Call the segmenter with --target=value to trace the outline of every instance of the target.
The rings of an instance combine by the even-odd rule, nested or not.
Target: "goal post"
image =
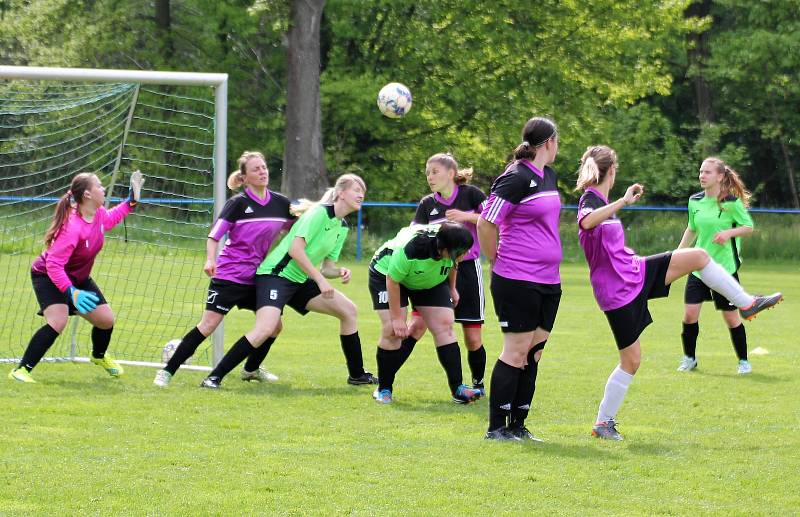
[[[141,202],[124,223],[106,235],[106,248],[97,258],[92,274],[117,315],[110,353],[124,364],[161,366],[161,349],[168,340],[181,337],[200,317],[207,279],[200,273],[208,228],[226,202],[227,74],[67,68],[0,66],[0,270],[6,270],[6,294],[0,302],[0,362],[18,361],[33,332],[42,325],[29,276],[30,265],[42,249],[42,236],[52,217],[53,207],[77,172],[96,172],[107,189],[107,197],[114,205],[126,197],[130,172],[139,168],[147,176]],[[89,324],[80,318],[73,319],[45,359],[53,361],[86,361],[90,349]],[[207,364],[215,365],[222,358],[224,332],[221,324],[203,351]],[[204,364],[188,366],[208,370]]]

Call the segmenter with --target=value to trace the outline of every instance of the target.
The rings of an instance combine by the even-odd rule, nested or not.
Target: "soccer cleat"
[[[452,397],[453,402],[460,404],[468,404],[477,400],[481,397],[480,396],[479,392],[475,389],[467,386],[461,383],[458,387]]]
[[[510,432],[510,430],[506,427],[501,427],[494,430],[487,431],[485,438],[486,440],[505,441],[515,441],[517,442],[522,440],[521,438]]]
[[[351,385],[357,385],[378,384],[378,378],[372,374],[368,372],[364,372],[361,376],[357,377],[348,376],[347,383]]]
[[[622,435],[617,431],[615,419],[611,419],[606,422],[600,422],[594,425],[592,431],[592,436],[599,438],[617,441],[622,441],[623,439]]]
[[[221,378],[214,376],[209,376],[202,380],[200,387],[203,388],[212,389],[216,390],[220,388]]]
[[[532,434],[528,428],[523,425],[508,428],[508,433],[515,437],[521,441],[530,441],[540,443],[544,442],[544,440],[536,437]]]
[[[109,375],[113,377],[119,377],[124,373],[124,369],[114,360],[110,356],[106,355],[102,358],[90,357],[90,361],[94,364],[96,364],[104,368]]]
[[[16,368],[12,369],[8,376],[9,379],[21,382],[28,383],[34,383],[36,382],[25,368]]]
[[[778,292],[767,296],[755,296],[754,302],[748,307],[739,310],[741,317],[750,320],[754,319],[759,313],[774,306],[783,301],[782,293]]]
[[[376,389],[373,393],[373,397],[375,401],[381,404],[390,404],[392,401],[392,394],[391,390],[387,389],[380,390]]]
[[[697,367],[697,362],[696,358],[690,357],[685,355],[676,371],[683,372],[687,372],[693,370]]]
[[[243,368],[241,371],[241,379],[244,381],[271,382],[276,382],[280,379],[276,375],[262,368],[258,368],[256,371],[252,372],[247,371]]]
[[[738,364],[737,373],[740,374],[748,374],[752,373],[752,367],[751,363],[747,360],[745,359],[741,359]]]
[[[485,397],[486,393],[485,388],[483,383],[474,383],[471,388],[477,392],[478,394],[478,399],[481,398]]]
[[[163,369],[157,371],[156,375],[153,381],[153,384],[159,387],[167,387],[170,383],[172,377],[171,373]]]

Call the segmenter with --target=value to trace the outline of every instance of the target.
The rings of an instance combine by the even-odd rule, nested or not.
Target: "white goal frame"
[[[214,202],[213,209],[214,217],[218,216],[226,200],[227,126],[227,105],[228,73],[203,73],[71,68],[11,66],[0,66],[0,80],[42,80],[86,82],[132,83],[162,85],[211,86],[215,91],[215,107],[214,178]],[[222,321],[212,336],[212,361],[215,366],[221,359],[224,353],[224,323]],[[77,344],[76,340],[77,326],[73,324],[71,352],[69,360],[88,363],[88,359],[76,357]],[[143,366],[162,367],[161,363],[119,360],[120,363]],[[181,368],[191,369],[210,370],[209,366],[185,365]]]

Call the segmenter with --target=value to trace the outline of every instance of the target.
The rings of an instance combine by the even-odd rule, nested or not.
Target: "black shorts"
[[[721,311],[732,311],[737,310],[737,307],[721,294],[711,289],[700,280],[696,275],[690,274],[687,279],[684,295],[684,300],[685,304],[700,304],[704,302],[713,300],[716,310]],[[738,274],[734,273],[732,276],[739,282]]]
[[[409,298],[414,307],[444,307],[451,308],[453,307],[449,285],[447,281],[445,281],[431,288],[417,290],[408,288],[400,283],[400,303],[401,307],[407,307]],[[369,273],[368,285],[372,300],[374,310],[389,310],[388,297],[388,292],[386,286],[386,276],[370,268]]]
[[[539,327],[551,333],[556,317],[562,292],[560,284],[543,284],[521,280],[508,279],[493,272],[491,278],[491,291],[496,312],[502,332],[520,333],[534,331]]]
[[[276,275],[256,275],[255,279],[256,297],[256,309],[268,306],[279,308],[282,312],[285,305],[288,305],[303,316],[308,313],[306,306],[310,300],[321,294],[319,287],[313,280],[309,279],[302,283],[298,283]]]
[[[464,324],[482,324],[484,321],[484,314],[485,302],[483,286],[483,274],[480,259],[459,262],[456,281],[456,286],[459,296],[459,301],[455,308],[455,321]]]
[[[254,285],[241,284],[227,280],[212,278],[209,285],[206,303],[206,310],[225,315],[236,305],[239,309],[250,310],[255,312],[256,308],[256,290]]]
[[[71,298],[67,292],[62,293],[55,285],[47,274],[38,273],[31,271],[31,278],[33,287],[40,309],[37,314],[42,316],[44,310],[51,305],[58,304],[67,304],[70,316],[80,313],[73,304]],[[108,303],[96,283],[90,277],[80,283],[73,283],[74,287],[80,290],[85,290],[94,292],[100,299],[97,303],[97,306]]]
[[[646,302],[650,299],[668,297],[671,286],[665,284],[666,274],[671,260],[672,252],[667,252],[645,257],[645,276],[641,292],[630,302],[622,307],[605,312],[616,342],[617,348],[621,350],[635,343],[646,327],[653,321]]]

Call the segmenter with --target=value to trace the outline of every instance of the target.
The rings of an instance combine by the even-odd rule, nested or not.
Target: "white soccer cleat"
[[[277,382],[279,379],[279,377],[272,373],[262,368],[260,368],[253,372],[249,372],[243,368],[241,371],[241,379],[244,381],[271,382]]]
[[[159,387],[167,387],[170,383],[172,376],[168,371],[162,369],[158,370],[154,379],[153,384]]]
[[[685,355],[676,371],[683,372],[687,372],[693,370],[697,367],[697,362],[696,358],[689,357]]]
[[[739,360],[737,371],[738,374],[748,374],[752,373],[752,366],[750,362],[748,360],[742,359],[743,360]]]

